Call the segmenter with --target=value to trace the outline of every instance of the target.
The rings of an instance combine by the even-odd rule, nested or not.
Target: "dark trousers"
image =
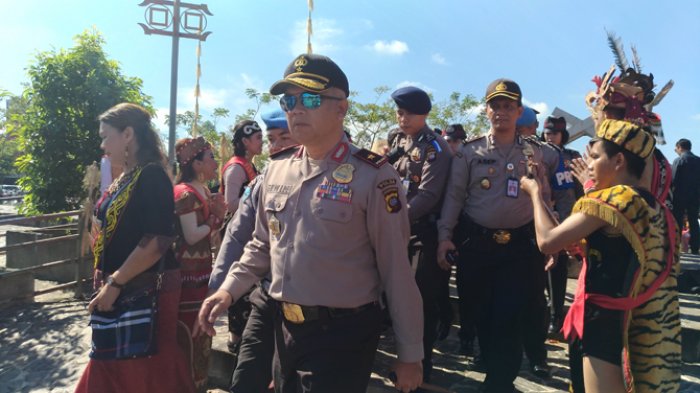
[[[523,322],[523,347],[527,357],[531,365],[544,363],[547,358],[545,343],[547,332],[548,319],[547,316],[547,304],[545,296],[545,289],[547,278],[544,268],[545,256],[537,251],[533,256],[529,262],[530,267],[529,278],[532,282],[531,291],[527,297]]]
[[[276,351],[272,366],[276,393],[365,393],[370,378],[372,365],[377,348],[381,327],[382,313],[379,307],[372,307],[355,314],[338,318],[326,318],[295,324],[285,320],[278,305],[274,316]]]
[[[450,326],[454,318],[454,313],[450,299],[449,286],[451,271],[448,271],[441,275],[438,284],[438,300],[437,298],[438,305],[439,321],[442,326]]]
[[[415,275],[416,283],[421,294],[423,303],[424,323],[424,331],[423,344],[424,352],[423,367],[424,379],[429,381],[432,370],[432,351],[437,335],[437,325],[440,318],[439,294],[440,296],[441,283],[449,279],[450,272],[441,269],[437,263],[437,231],[424,231],[418,236],[422,243]]]
[[[517,377],[522,359],[522,321],[528,298],[533,292],[531,263],[536,249],[531,239],[520,239],[512,241],[507,245],[489,245],[488,240],[476,239],[465,253],[465,257],[468,262],[465,266],[467,271],[464,277],[468,296],[476,299],[477,330],[482,356],[486,363],[487,373],[485,381],[486,392],[513,392],[513,380]]]
[[[269,384],[272,379],[272,363],[274,352],[274,324],[273,319],[275,307],[275,303],[262,288],[258,287],[250,294],[251,312],[242,335],[242,339],[239,351],[237,365],[232,377],[230,393],[263,393],[268,391]]]
[[[251,310],[250,297],[251,292],[247,292],[244,296],[239,299],[228,308],[228,312],[229,332],[230,332],[240,337],[243,333]]]
[[[569,255],[565,252],[560,252],[556,257],[558,258],[556,266],[550,270],[550,274],[552,282],[552,288],[547,287],[547,291],[554,293],[549,293],[549,297],[552,304],[550,311],[551,320],[554,321],[560,325],[562,323],[565,316],[564,311],[564,306],[566,293],[566,289],[568,277],[568,267]]]
[[[456,272],[456,279],[459,301],[459,309],[460,327],[459,336],[461,341],[466,341],[473,342],[476,335],[476,315],[477,305],[476,298],[470,293],[469,282],[469,275],[471,271],[469,267],[463,251],[459,251],[459,255]]]
[[[697,254],[700,247],[700,230],[698,222],[699,205],[697,201],[687,201],[676,198],[673,202],[673,214],[680,230],[682,231],[684,222],[683,220],[684,216],[687,216],[689,224],[690,237],[689,246],[691,252]]]

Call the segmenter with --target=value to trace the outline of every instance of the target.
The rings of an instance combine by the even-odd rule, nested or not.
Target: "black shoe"
[[[460,343],[459,352],[461,355],[468,356],[473,356],[474,352],[474,344],[473,340],[464,339],[460,338]]]
[[[550,378],[551,374],[551,367],[545,362],[535,364],[531,365],[531,372],[536,376],[543,379],[547,379]]]
[[[470,361],[466,364],[465,369],[469,371],[473,371],[483,373],[485,373],[487,369],[486,364],[484,360],[481,356],[476,356]]]
[[[560,333],[563,323],[562,319],[560,318],[552,317],[549,325],[548,332],[550,334],[556,334]]]

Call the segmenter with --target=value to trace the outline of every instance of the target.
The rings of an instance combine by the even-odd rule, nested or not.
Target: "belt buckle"
[[[511,239],[511,234],[509,231],[505,230],[498,230],[494,232],[493,237],[494,240],[497,244],[504,245],[509,243]]]
[[[297,324],[302,324],[305,320],[303,312],[300,305],[296,304],[283,302],[282,305],[283,314],[286,320],[292,323]]]

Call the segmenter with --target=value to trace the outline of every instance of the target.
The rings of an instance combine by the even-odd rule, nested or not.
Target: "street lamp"
[[[146,24],[138,23],[143,29],[145,34],[149,35],[154,34],[172,36],[171,82],[170,93],[169,136],[168,147],[168,157],[170,164],[174,165],[174,151],[176,123],[177,89],[179,44],[179,38],[187,38],[205,41],[212,32],[205,31],[207,24],[206,15],[213,16],[206,4],[194,4],[181,2],[177,0],[145,0],[138,6],[146,6],[145,15]]]

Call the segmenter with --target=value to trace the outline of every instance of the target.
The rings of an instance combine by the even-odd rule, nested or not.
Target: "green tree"
[[[28,70],[30,81],[22,96],[29,104],[24,114],[18,117],[17,133],[22,154],[17,161],[21,174],[20,185],[28,194],[21,208],[22,212],[32,214],[68,210],[78,208],[82,194],[81,183],[86,166],[99,159],[101,155],[97,116],[115,104],[122,102],[130,102],[143,105],[153,112],[149,97],[142,92],[142,82],[139,78],[123,76],[117,62],[108,58],[103,50],[104,38],[94,29],[83,32],[75,37],[76,46],[67,50],[40,52]]]
[[[248,88],[244,91],[247,97],[255,102],[255,108],[250,108],[246,110],[243,114],[237,114],[235,117],[235,124],[242,120],[249,119],[254,119],[255,117],[260,111],[261,106],[267,104],[271,103],[275,96],[265,92],[259,92],[253,88]]]
[[[345,119],[346,128],[353,133],[353,142],[357,145],[370,149],[376,140],[386,138],[387,133],[392,127],[396,127],[395,107],[393,101],[385,96],[391,89],[386,86],[379,86],[374,89],[375,96],[371,103],[362,103],[356,100],[357,92],[351,92],[349,109]]]
[[[15,96],[5,90],[0,90],[0,100],[5,99],[4,105],[0,105],[0,183],[8,183],[13,182],[19,177],[15,166],[15,162],[20,155],[19,150],[19,143],[15,134],[9,131],[16,122],[15,118],[20,114],[24,112],[26,108],[26,103],[19,96]]]
[[[468,136],[473,136],[481,134],[488,130],[488,122],[481,108],[482,101],[477,100],[472,94],[467,94],[463,96],[458,92],[452,92],[446,102],[434,102],[433,107],[428,118],[428,125],[439,128],[443,130],[451,124],[462,124]]]

